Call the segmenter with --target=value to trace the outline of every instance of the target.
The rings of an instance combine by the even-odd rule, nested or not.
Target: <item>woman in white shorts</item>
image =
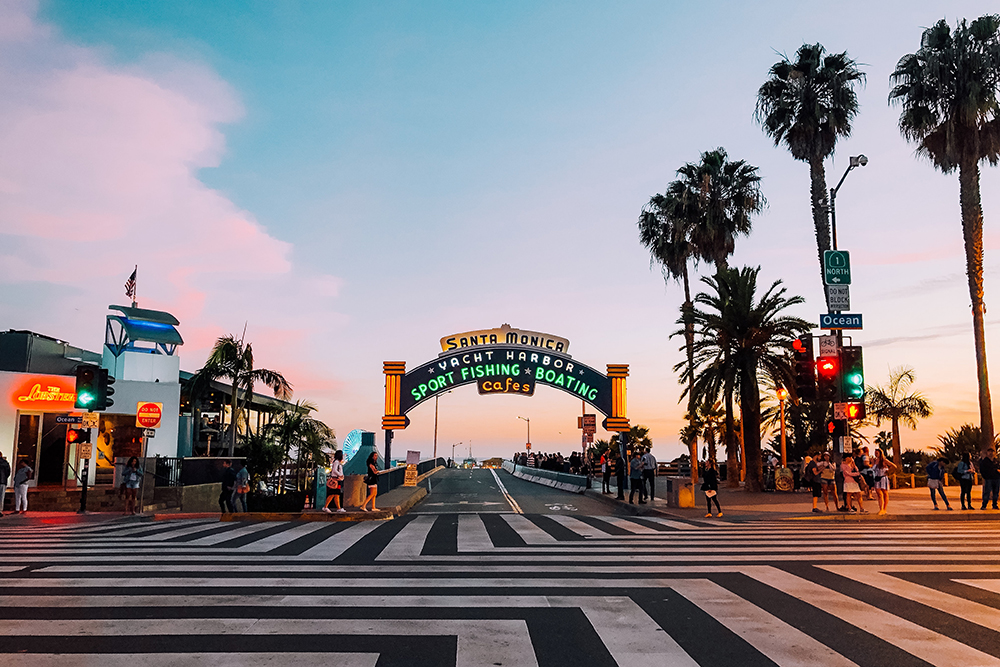
[[[846,455],[841,465],[841,471],[844,477],[843,492],[847,511],[854,512],[859,511],[863,513],[867,513],[862,504],[861,495],[861,489],[858,480],[860,473],[855,464],[853,457]],[[858,506],[856,509],[852,501],[856,501]]]

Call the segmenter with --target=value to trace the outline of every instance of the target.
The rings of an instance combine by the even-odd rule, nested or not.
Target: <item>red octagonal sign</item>
[[[162,403],[146,402],[137,402],[136,423],[139,428],[157,428],[160,426],[162,417]]]

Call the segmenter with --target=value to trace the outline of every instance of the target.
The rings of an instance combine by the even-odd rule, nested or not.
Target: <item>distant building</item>
[[[481,467],[486,468],[501,468],[503,463],[503,458],[499,457],[488,459],[482,462]]]

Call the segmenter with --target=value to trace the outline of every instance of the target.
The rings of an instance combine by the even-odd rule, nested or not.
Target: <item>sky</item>
[[[636,220],[643,205],[673,179],[677,168],[718,147],[759,167],[768,204],[749,237],[739,239],[731,265],[761,266],[762,282],[779,280],[807,302],[792,312],[815,323],[824,307],[809,204],[808,168],[766,137],[753,119],[756,92],[772,63],[807,42],[850,53],[867,75],[853,132],[827,163],[828,185],[835,185],[852,155],[866,154],[870,164],[851,173],[837,198],[838,237],[853,261],[852,311],[863,313],[865,328],[851,337],[864,347],[867,383],[884,384],[891,367],[911,365],[935,415],[902,434],[903,447],[930,448],[945,431],[978,420],[976,378],[956,176],[937,173],[897,132],[898,110],[887,103],[888,77],[900,57],[917,49],[922,29],[941,19],[974,18],[997,8],[990,2],[842,2],[837,5],[721,2],[295,2],[177,1],[158,3],[9,0],[0,8],[0,328],[32,330],[98,351],[108,304],[124,304],[123,283],[137,264],[139,306],[170,311],[182,322],[181,368],[195,372],[218,336],[247,332],[258,366],[280,371],[342,439],[354,428],[378,431],[384,403],[382,360],[406,361],[409,369],[435,358],[444,335],[504,325],[567,337],[573,357],[586,365],[629,364],[628,406],[631,423],[648,425],[659,459],[678,456],[683,413],[674,365],[682,359],[674,333],[682,289],[665,281],[637,240]],[[532,397],[480,396],[470,384],[439,401],[438,454],[487,458],[523,448],[528,417],[535,451],[570,451],[580,444],[578,399],[543,386]],[[999,288],[1000,169],[984,166],[981,181],[985,221],[986,303]],[[411,426],[395,436],[393,449],[433,453],[434,404],[428,401],[410,412]],[[987,352],[998,359],[997,316],[987,311]]]

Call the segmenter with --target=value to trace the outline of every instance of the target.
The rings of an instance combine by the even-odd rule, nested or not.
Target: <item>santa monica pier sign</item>
[[[609,431],[629,431],[626,409],[626,383],[628,364],[607,365],[607,375],[573,359],[568,353],[569,341],[564,338],[538,332],[515,329],[505,324],[499,328],[466,332],[441,338],[442,353],[435,359],[406,372],[406,362],[390,361],[382,363],[385,376],[385,413],[381,426],[387,431],[403,429],[410,423],[406,414],[416,406],[457,386],[476,383],[480,394],[509,394],[532,396],[538,384],[550,386],[568,393],[588,403],[605,415],[604,428]]]

